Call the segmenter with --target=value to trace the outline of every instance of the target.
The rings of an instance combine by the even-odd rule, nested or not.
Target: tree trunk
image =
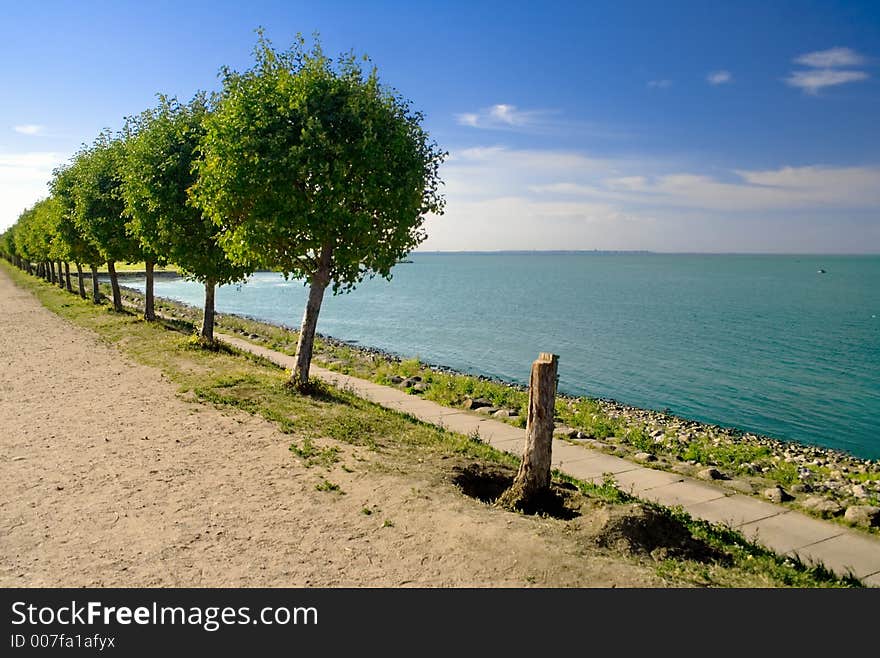
[[[49,280],[52,284],[56,284],[56,278],[54,262],[50,260],[48,263],[49,276]]]
[[[86,299],[87,296],[85,291],[84,282],[83,272],[81,263],[75,263],[77,271],[78,283],[79,294],[81,298]]]
[[[145,306],[144,319],[148,321],[155,321],[154,300],[154,263],[149,261],[145,263],[146,276],[145,293]]]
[[[309,295],[301,326],[296,353],[296,364],[289,383],[299,391],[306,392],[309,387],[309,374],[317,322],[325,291],[330,281],[333,247],[329,244],[323,244],[319,260],[318,269],[311,277]]]
[[[201,332],[201,337],[209,342],[213,342],[214,338],[215,298],[215,291],[216,285],[213,279],[207,279],[204,284],[205,288],[205,301],[203,315],[203,320]]]
[[[542,501],[550,493],[552,446],[554,424],[556,387],[558,356],[548,353],[541,353],[539,357],[532,365],[530,381],[526,442],[523,457],[516,477],[511,487],[502,494],[498,501],[504,507],[530,512],[540,510]]]
[[[62,265],[62,260],[57,260],[58,286],[64,290],[65,284],[62,273],[63,268]]]
[[[121,295],[119,287],[118,278],[115,268],[115,261],[109,259],[107,262],[109,277],[110,275],[113,303],[113,307],[116,312],[123,312],[123,308],[121,300]]]
[[[101,304],[101,298],[98,279],[98,273],[96,264],[91,264],[90,266],[92,277],[92,292],[93,300],[94,304]]]
[[[71,283],[70,270],[69,262],[64,261],[64,266],[66,284],[67,291],[72,293],[73,291]]]

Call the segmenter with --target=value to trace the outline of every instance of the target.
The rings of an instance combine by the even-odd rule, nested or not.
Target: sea
[[[543,351],[559,354],[559,390],[567,394],[604,398],[768,436],[843,450],[863,458],[880,459],[880,256],[778,255],[701,255],[583,252],[443,253],[416,252],[392,269],[392,280],[367,279],[352,293],[326,297],[317,324],[321,334],[466,372],[525,384],[533,360]],[[240,314],[288,326],[300,325],[308,288],[277,273],[261,272],[241,284],[218,288],[217,311]],[[203,286],[180,278],[159,278],[155,285],[156,295],[196,305],[204,303]],[[142,278],[124,283],[143,290]]]

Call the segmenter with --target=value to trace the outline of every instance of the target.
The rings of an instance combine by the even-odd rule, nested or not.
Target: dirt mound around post
[[[495,504],[504,492],[513,484],[517,471],[509,466],[475,462],[464,465],[459,464],[452,467],[452,482],[466,495],[491,505]],[[556,519],[569,520],[580,516],[583,503],[583,497],[575,486],[564,483],[553,482],[548,492],[536,500],[526,509],[518,510],[529,515],[548,516]]]
[[[595,542],[602,547],[626,552],[637,555],[647,555],[657,560],[672,558],[693,560],[701,562],[715,562],[723,559],[723,555],[702,541],[695,539],[688,528],[679,520],[660,510],[641,504],[633,504],[622,507],[607,507],[600,513],[606,516],[595,536]]]

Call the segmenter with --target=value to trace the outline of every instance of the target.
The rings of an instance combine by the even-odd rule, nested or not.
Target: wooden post
[[[540,502],[540,497],[549,491],[551,476],[551,455],[554,424],[556,386],[558,363],[558,356],[550,353],[541,353],[538,359],[533,363],[531,371],[525,449],[520,467],[513,484],[499,499],[499,503],[505,507],[522,510],[533,508]]]

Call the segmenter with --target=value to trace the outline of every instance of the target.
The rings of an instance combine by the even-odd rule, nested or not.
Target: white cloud
[[[865,58],[849,48],[841,47],[836,47],[827,50],[808,53],[795,58],[796,63],[811,67],[820,69],[829,68],[854,66],[858,66],[865,63]]]
[[[791,86],[801,88],[808,94],[815,95],[823,88],[863,80],[869,77],[867,73],[860,71],[825,69],[821,69],[805,71],[795,71],[784,81]]]
[[[840,69],[846,67],[858,66],[865,63],[865,58],[849,48],[837,47],[826,50],[808,53],[795,58],[795,62],[812,68],[808,70],[793,71],[785,80],[788,85],[802,89],[806,94],[817,95],[822,88],[863,80],[869,77],[864,71]]]
[[[707,76],[707,81],[712,85],[720,85],[730,83],[733,81],[733,76],[729,71],[725,70],[711,71]]]
[[[0,232],[15,222],[22,211],[40,199],[48,195],[47,184],[51,178],[53,169],[68,159],[68,154],[53,152],[38,152],[14,153],[0,152]]]
[[[497,104],[476,112],[461,113],[454,115],[460,125],[485,129],[523,129],[538,126],[544,123],[552,112],[545,110],[520,110],[517,106],[509,104]]]
[[[877,251],[880,247],[880,166],[843,167],[813,166],[728,171],[713,175],[650,159],[597,158],[577,151],[524,150],[495,146],[454,150],[441,174],[446,184],[447,214],[429,221],[425,250],[570,249],[628,249],[728,251]]]
[[[668,88],[672,85],[672,81],[668,79],[649,80],[646,87],[651,88],[659,88],[663,89]]]
[[[21,134],[32,136],[40,136],[45,134],[45,126],[36,124],[25,124],[13,126],[14,131]]]

